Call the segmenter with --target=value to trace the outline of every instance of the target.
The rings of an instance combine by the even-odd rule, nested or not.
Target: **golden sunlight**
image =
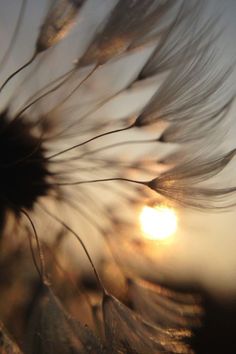
[[[173,209],[163,206],[156,207],[152,207],[144,206],[140,214],[140,220],[141,228],[146,238],[152,240],[165,240],[173,235],[177,228],[177,217]]]

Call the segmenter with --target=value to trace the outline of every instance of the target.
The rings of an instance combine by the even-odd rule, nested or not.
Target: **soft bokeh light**
[[[164,240],[170,238],[175,232],[177,228],[177,217],[173,209],[164,206],[152,207],[144,206],[140,214],[140,222],[143,233],[145,237],[151,240]]]

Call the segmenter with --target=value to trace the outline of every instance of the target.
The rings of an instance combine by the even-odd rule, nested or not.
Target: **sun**
[[[175,212],[173,209],[163,206],[158,206],[154,207],[144,206],[140,214],[140,220],[141,228],[143,232],[145,238],[152,240],[163,240],[167,239],[172,236],[175,232],[177,228],[177,217]]]

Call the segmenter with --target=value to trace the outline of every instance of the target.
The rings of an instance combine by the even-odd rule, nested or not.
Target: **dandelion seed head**
[[[47,180],[50,174],[44,157],[45,150],[39,137],[35,135],[30,124],[23,120],[9,120],[8,111],[3,111],[0,116],[0,133],[1,137],[0,144],[0,167],[1,171],[0,178],[1,191],[0,193],[2,214],[5,214],[7,208],[15,212],[16,215],[19,215],[19,209],[24,208],[32,210],[34,204],[39,197],[44,196],[48,193],[49,187]]]
[[[30,56],[5,76],[0,87],[0,100],[17,81],[19,85],[7,100],[10,113],[6,110],[0,114],[0,192],[2,225],[13,213],[15,223],[26,237],[38,278],[27,279],[28,298],[19,300],[27,310],[26,319],[20,338],[31,344],[28,353],[45,352],[51,353],[59,348],[62,354],[70,351],[102,354],[121,352],[143,354],[161,352],[173,354],[191,352],[185,341],[193,326],[199,323],[199,307],[194,307],[195,297],[181,296],[176,292],[170,293],[151,281],[142,282],[140,268],[131,264],[136,258],[148,268],[156,268],[145,247],[151,244],[143,238],[135,244],[133,240],[142,233],[152,239],[164,239],[175,232],[177,225],[176,214],[172,209],[155,206],[157,200],[172,202],[176,210],[179,206],[196,207],[200,209],[214,208],[222,197],[235,193],[235,188],[208,189],[203,183],[222,171],[235,156],[235,150],[219,157],[207,156],[188,142],[203,143],[204,135],[209,136],[213,128],[218,129],[235,96],[225,89],[232,67],[218,68],[218,60],[212,45],[218,32],[213,32],[217,20],[200,21],[205,5],[204,0],[179,1],[165,0],[104,1],[104,16],[88,29],[88,37],[84,31],[71,33],[72,28],[83,29],[80,10],[86,2],[96,12],[96,6],[103,1],[56,0],[43,19]],[[91,319],[91,331],[71,316],[80,311],[80,296],[71,296],[73,305],[67,298],[71,283],[84,292],[90,313],[84,317]],[[6,51],[3,62],[7,61],[15,45],[27,2],[23,0],[12,40]],[[110,262],[120,275],[122,291],[117,291],[116,272],[112,273],[109,279],[115,283],[108,287],[102,283]],[[133,96],[134,107],[122,106],[122,96],[128,100]],[[28,268],[29,260],[24,249],[21,261]],[[98,249],[102,249],[104,261],[99,264]],[[92,288],[83,279],[89,272]],[[72,258],[77,260],[75,268],[69,266]],[[9,247],[14,266],[17,258]],[[69,241],[74,253],[66,252]],[[83,274],[83,262],[85,258],[87,274]],[[19,223],[19,214],[28,224]],[[84,21],[89,13],[89,6],[85,10]],[[174,143],[179,146],[166,147],[167,143]],[[141,226],[137,222],[141,208]],[[66,270],[61,265],[67,257]],[[58,268],[65,276],[57,276]],[[44,236],[39,226],[40,222],[44,228]],[[144,89],[148,97],[141,97]],[[36,348],[39,340],[41,349]],[[8,241],[8,233],[3,241]]]

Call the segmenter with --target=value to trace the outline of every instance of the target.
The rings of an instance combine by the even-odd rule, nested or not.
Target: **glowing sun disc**
[[[152,207],[144,206],[140,214],[140,220],[141,228],[143,232],[145,237],[151,240],[163,240],[168,238],[173,235],[177,228],[177,217],[173,209],[166,207]]]

